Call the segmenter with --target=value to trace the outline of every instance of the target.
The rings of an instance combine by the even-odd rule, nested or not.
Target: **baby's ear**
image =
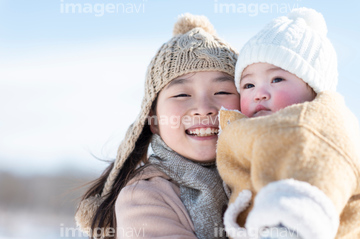
[[[219,116],[220,130],[224,130],[224,128],[232,122],[239,119],[246,118],[248,117],[246,116],[237,110],[228,110],[223,107],[222,107],[219,112]]]

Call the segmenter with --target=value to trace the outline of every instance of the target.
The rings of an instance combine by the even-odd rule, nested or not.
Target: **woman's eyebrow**
[[[185,84],[189,82],[189,79],[178,78],[180,79],[175,79],[170,82],[166,87],[166,89],[168,89],[173,86],[176,85],[181,85]]]
[[[214,82],[225,82],[229,81],[234,82],[234,79],[230,77],[224,76],[220,76],[222,77],[217,77],[212,80]]]
[[[182,85],[190,83],[191,80],[189,79],[179,78],[171,81],[166,87],[166,89],[168,89],[175,85]],[[225,76],[221,76],[212,79],[213,82],[225,82],[229,81],[234,82],[234,79],[230,77]]]

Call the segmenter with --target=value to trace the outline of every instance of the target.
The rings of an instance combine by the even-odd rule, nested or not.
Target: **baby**
[[[246,67],[242,74],[240,82],[241,108],[241,112],[248,117],[256,117],[270,114],[286,107],[298,103],[302,103],[307,101],[311,101],[315,98],[316,94],[312,88],[305,82],[294,74],[291,73],[281,68],[268,63],[255,63]]]
[[[303,239],[326,238],[360,238],[360,166],[359,153],[355,147],[360,141],[359,130],[357,120],[345,105],[341,96],[335,92],[337,81],[337,62],[335,50],[326,35],[327,31],[326,24],[321,14],[311,9],[301,8],[293,11],[286,17],[276,18],[246,44],[240,52],[235,71],[235,82],[240,93],[241,113],[223,110],[220,114],[221,133],[219,137],[217,149],[217,163],[220,174],[232,192],[229,207],[225,214],[225,225],[227,233],[235,239],[245,232],[249,237],[257,237],[263,228],[275,228],[280,225],[290,229]],[[246,226],[247,232],[238,226]],[[254,199],[249,208],[247,205]],[[275,238],[290,238],[291,234],[286,237]]]

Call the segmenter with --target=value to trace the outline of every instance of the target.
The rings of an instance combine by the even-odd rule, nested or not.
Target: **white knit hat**
[[[248,41],[240,51],[235,71],[235,83],[239,92],[240,86],[240,81],[243,70],[249,65],[262,62],[271,64],[281,68],[295,75],[304,81],[317,93],[326,90],[336,90],[338,78],[336,51],[327,37],[327,28],[326,23],[321,13],[319,13],[312,9],[304,8],[299,8],[294,10],[286,16],[279,17],[274,19],[256,35]]]

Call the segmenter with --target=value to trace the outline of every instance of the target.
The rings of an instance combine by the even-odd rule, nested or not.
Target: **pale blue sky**
[[[0,169],[22,173],[54,173],[60,170],[80,170],[91,173],[99,173],[106,165],[93,158],[90,153],[100,158],[109,159],[115,157],[117,146],[120,142],[128,126],[135,118],[140,109],[140,103],[143,93],[143,85],[146,68],[150,60],[162,43],[170,39],[173,25],[178,15],[188,12],[207,16],[213,24],[219,35],[238,49],[253,35],[273,18],[281,15],[295,7],[311,7],[322,13],[327,21],[329,36],[338,54],[339,68],[339,78],[338,91],[344,95],[346,103],[360,120],[360,82],[357,70],[360,65],[360,3],[356,1],[264,0],[260,1],[202,0],[185,1],[179,0],[42,0],[35,1],[22,0],[0,0]],[[220,4],[235,4],[238,10],[225,13],[225,9],[221,10]],[[78,7],[75,13],[66,11],[67,4],[81,4],[81,12]],[[267,4],[272,10],[260,10],[261,4]],[[118,13],[110,7],[120,5]],[[245,7],[246,12],[241,12],[240,7]],[[102,12],[102,6],[109,8]]]

